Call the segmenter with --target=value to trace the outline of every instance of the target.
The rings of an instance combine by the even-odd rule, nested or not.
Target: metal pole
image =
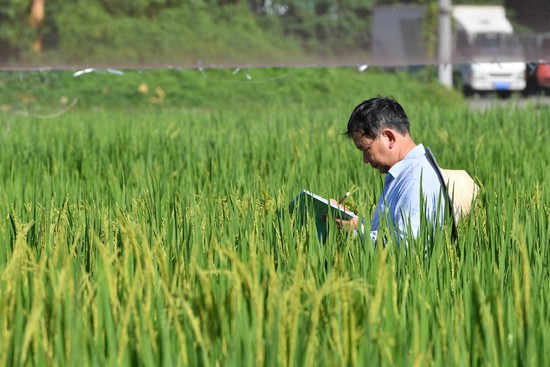
[[[438,77],[441,84],[449,88],[452,88],[452,32],[451,17],[452,9],[451,0],[439,0],[439,16],[438,59]]]

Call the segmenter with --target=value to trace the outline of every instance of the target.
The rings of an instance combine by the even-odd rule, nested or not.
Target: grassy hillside
[[[374,95],[393,95],[405,104],[430,104],[444,107],[462,101],[460,94],[455,91],[446,90],[435,82],[425,82],[426,74],[411,75],[404,73],[390,74],[371,68],[361,72],[354,68],[268,68],[264,69],[158,69],[111,71],[105,70],[74,76],[75,71],[0,72],[0,84],[4,91],[0,97],[0,103],[3,111],[19,112],[23,111],[51,113],[65,108],[75,102],[78,108],[142,108],[147,107],[168,108],[260,108],[272,104],[303,104],[309,106],[338,106],[341,102],[348,107]]]

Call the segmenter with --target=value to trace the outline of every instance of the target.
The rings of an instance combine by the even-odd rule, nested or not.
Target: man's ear
[[[390,129],[385,129],[382,131],[382,135],[388,142],[388,148],[391,149],[393,148],[396,142],[396,135],[394,131]]]

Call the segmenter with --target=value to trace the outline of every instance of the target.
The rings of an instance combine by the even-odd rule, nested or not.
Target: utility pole
[[[440,83],[448,88],[452,88],[452,32],[451,17],[452,9],[451,0],[439,0],[439,16],[438,35],[439,33],[438,42],[438,78]]]

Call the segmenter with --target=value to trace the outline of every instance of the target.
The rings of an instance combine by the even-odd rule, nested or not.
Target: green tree
[[[17,55],[25,49],[30,49],[33,37],[33,33],[27,21],[29,10],[29,0],[2,0],[0,3],[0,62],[5,61],[11,55]]]
[[[136,17],[145,16],[151,17],[156,15],[165,8],[178,7],[185,2],[182,0],[141,0],[121,1],[99,0],[104,9],[113,14],[123,14]]]
[[[280,9],[285,9],[284,13],[279,15],[285,34],[295,36],[301,40],[306,51],[323,56],[337,55],[343,51],[350,53],[360,53],[368,48],[370,31],[369,14],[375,0],[291,0],[287,2],[281,2],[276,4]]]

